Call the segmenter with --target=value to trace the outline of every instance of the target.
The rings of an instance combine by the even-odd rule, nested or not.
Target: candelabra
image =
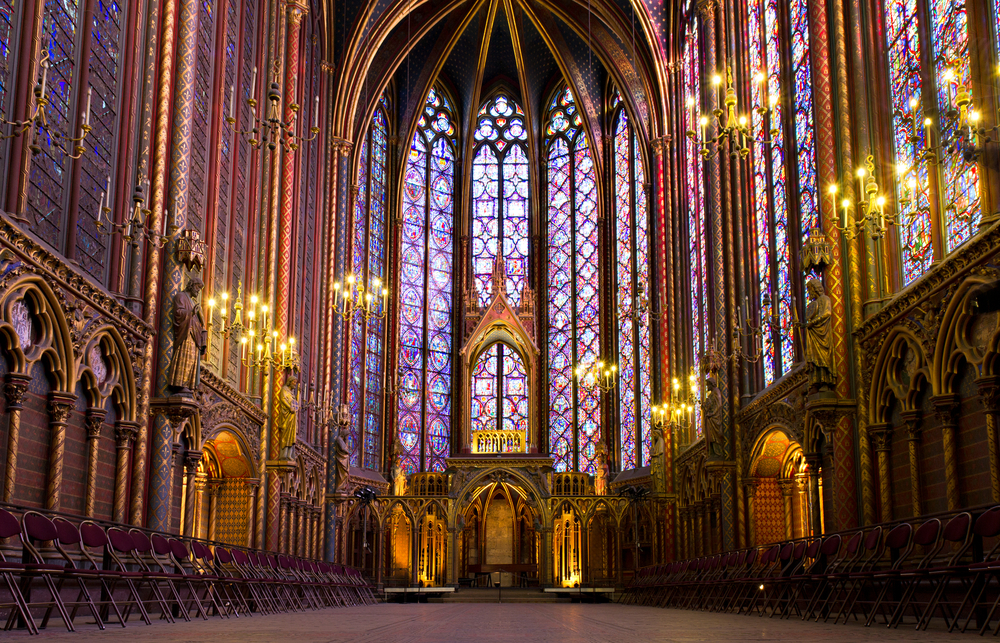
[[[887,225],[900,223],[902,216],[885,213],[886,197],[882,195],[874,173],[875,167],[873,155],[868,155],[864,165],[858,168],[855,173],[859,184],[859,199],[857,203],[857,211],[861,213],[851,223],[849,213],[851,203],[850,199],[844,198],[841,202],[842,214],[840,223],[831,220],[828,224],[837,229],[850,241],[867,232],[873,240],[884,237]],[[831,213],[836,211],[836,196],[839,190],[838,185],[832,184],[827,188],[831,199]]]
[[[343,285],[339,282],[334,282],[334,300],[333,311],[346,321],[352,318],[355,313],[359,313],[365,320],[376,319],[383,319],[386,315],[389,290],[378,277],[373,277],[367,291],[360,278],[349,272]]]
[[[241,136],[248,137],[248,143],[253,147],[259,149],[266,143],[269,150],[273,151],[280,144],[283,150],[297,150],[300,142],[310,142],[319,135],[319,95],[315,97],[313,124],[308,138],[295,134],[295,121],[301,106],[295,103],[288,105],[293,115],[286,121],[281,118],[281,91],[277,81],[271,81],[267,93],[268,106],[263,117],[257,111],[258,103],[256,98],[252,96],[246,100],[252,111],[251,122],[253,127],[247,130],[241,130],[236,125],[236,85],[230,86],[230,109],[225,121],[233,131]],[[256,87],[257,69],[254,67],[250,88]]]
[[[39,64],[42,75],[35,85],[33,91],[35,106],[28,118],[21,121],[12,121],[0,115],[0,123],[10,128],[10,133],[0,135],[0,140],[23,136],[34,130],[29,149],[33,155],[42,152],[37,140],[44,130],[49,133],[53,145],[61,149],[64,155],[72,159],[79,159],[87,151],[83,143],[92,130],[90,123],[92,96],[92,88],[88,88],[83,122],[80,126],[79,136],[75,137],[56,130],[50,126],[46,117],[46,109],[48,102],[46,95],[48,73],[50,58],[46,47]],[[65,148],[66,143],[70,146],[70,151]]]
[[[610,362],[606,363],[602,360],[597,360],[589,366],[579,365],[575,371],[580,386],[586,389],[596,390],[606,394],[615,388],[617,384],[617,365]]]
[[[229,295],[225,292],[221,293],[218,300],[214,297],[209,298],[208,303],[207,327],[210,337],[215,323],[215,313],[218,308],[220,333],[225,337],[234,339],[239,345],[241,363],[248,369],[262,371],[272,366],[277,370],[299,368],[299,361],[295,337],[282,338],[278,330],[271,329],[269,316],[272,312],[266,304],[261,304],[261,298],[254,294],[249,297],[249,304],[246,308],[246,324],[243,320],[244,309],[242,287],[240,282],[237,287],[237,293],[232,304],[232,312],[230,316]]]
[[[687,108],[691,113],[692,122],[698,122],[699,132],[690,129],[685,133],[693,141],[699,144],[701,156],[707,160],[714,153],[718,154],[723,141],[728,140],[734,144],[733,157],[738,153],[740,158],[746,158],[750,153],[749,140],[767,145],[779,135],[779,131],[776,127],[769,130],[770,139],[756,140],[746,114],[738,114],[738,102],[731,68],[726,68],[727,84],[723,101],[724,108],[717,108],[712,111],[715,125],[719,133],[713,137],[706,135],[710,120],[706,115],[695,115],[696,102],[694,97],[688,97]],[[752,107],[762,121],[770,113],[778,103],[778,94],[770,94],[767,105],[759,105]],[[722,76],[716,73],[711,76],[711,83],[717,92],[722,84]],[[755,84],[765,83],[765,75],[758,71],[753,78]]]
[[[147,224],[151,211],[144,207],[144,192],[142,186],[137,182],[132,198],[133,202],[133,207],[129,218],[122,223],[116,223],[110,218],[112,213],[110,187],[110,177],[108,177],[105,188],[100,197],[99,215],[95,223],[99,233],[108,236],[119,234],[126,243],[134,242],[138,243],[143,239],[162,248],[172,241],[178,240],[185,232],[185,228],[180,228],[172,234],[164,234],[150,229]]]

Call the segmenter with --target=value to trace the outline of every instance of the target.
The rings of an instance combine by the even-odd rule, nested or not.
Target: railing
[[[472,447],[473,453],[480,454],[511,453],[525,453],[525,439],[523,431],[513,430],[490,430],[473,432],[472,439]]]

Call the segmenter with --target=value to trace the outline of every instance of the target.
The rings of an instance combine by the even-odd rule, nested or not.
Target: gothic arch
[[[137,384],[131,358],[126,345],[118,330],[114,326],[106,325],[96,330],[87,344],[77,356],[76,365],[77,381],[83,383],[88,393],[90,406],[103,408],[107,399],[111,398],[116,407],[119,420],[136,421]]]
[[[53,390],[66,393],[73,393],[76,381],[73,339],[64,311],[65,305],[46,282],[38,276],[26,276],[9,288],[0,305],[0,334],[13,361],[11,371],[28,374],[30,365],[42,360],[54,382]]]
[[[889,422],[893,398],[902,404],[904,409],[918,408],[923,385],[930,382],[931,376],[928,358],[923,349],[923,345],[912,331],[904,327],[894,327],[883,344],[876,363],[869,396],[869,422],[874,423]]]
[[[997,281],[995,275],[974,274],[962,282],[955,290],[942,313],[934,348],[934,369],[932,373],[935,395],[956,394],[955,382],[964,361],[974,368],[977,376],[984,375],[984,367],[990,368],[986,363],[987,353],[994,351],[989,348],[996,346],[1000,316],[995,312],[987,314],[977,313],[975,306],[977,292],[981,286]],[[983,333],[984,337],[969,337],[975,331]],[[992,317],[992,328],[989,327],[988,317]]]

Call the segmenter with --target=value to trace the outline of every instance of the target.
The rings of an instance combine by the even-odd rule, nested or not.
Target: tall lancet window
[[[576,470],[594,472],[596,447],[601,438],[600,423],[600,396],[598,391],[580,386],[574,375],[575,364],[590,365],[599,358],[599,312],[598,213],[595,169],[586,134],[571,91],[564,87],[550,103],[546,130],[548,226],[548,364],[549,386],[549,447],[558,471]]]
[[[529,198],[527,136],[522,108],[508,94],[500,92],[488,99],[479,111],[474,132],[475,148],[472,170],[472,272],[480,306],[487,305],[492,295],[491,279],[496,258],[502,254],[505,293],[511,305],[518,306],[527,281],[529,224]],[[473,372],[471,418],[473,431],[494,429],[523,431],[527,428],[528,398],[526,369],[520,358],[508,347],[498,344],[489,349],[477,362]]]
[[[708,272],[707,239],[705,221],[704,167],[699,143],[686,137],[684,146],[685,154],[685,190],[688,213],[688,253],[690,277],[692,364],[695,373],[700,373],[702,358],[708,348],[708,322],[711,309],[708,288]],[[701,89],[700,50],[698,44],[698,18],[693,18],[690,23],[687,31],[683,53],[682,66],[683,89],[685,98],[684,131],[699,131],[699,117],[701,101]],[[695,438],[700,437],[702,426],[700,420],[700,406],[695,404]]]
[[[452,327],[453,300],[452,295],[455,149],[455,130],[452,107],[445,95],[432,89],[428,95],[411,144],[404,177],[399,286],[400,307],[399,328],[399,371],[398,434],[403,450],[402,464],[407,473],[422,471],[442,471],[449,453],[453,332]]]
[[[387,144],[389,134],[388,101],[384,94],[373,115],[361,145],[357,178],[357,191],[351,233],[351,271],[366,285],[371,284],[373,279],[385,280],[386,254]],[[353,318],[350,329],[348,394],[353,423],[349,438],[352,465],[376,470],[380,465],[383,374],[385,353],[384,320],[372,319],[365,321],[359,314]]]
[[[651,405],[650,360],[650,332],[648,319],[636,314],[638,298],[650,292],[648,198],[640,145],[620,95],[616,92],[613,101],[613,147],[615,227],[615,274],[617,283],[619,394],[620,448],[620,469],[625,470],[649,464],[651,442],[650,427]]]
[[[747,22],[749,63],[754,79],[750,87],[753,105],[772,105],[770,113],[763,115],[755,109],[751,111],[753,137],[757,142],[753,145],[752,156],[754,230],[756,242],[759,307],[765,327],[772,326],[774,332],[763,337],[763,363],[765,386],[791,368],[794,357],[792,330],[789,208],[787,195],[788,181],[785,163],[785,144],[781,135],[785,101],[781,100],[781,43],[777,0],[754,0],[750,3]]]

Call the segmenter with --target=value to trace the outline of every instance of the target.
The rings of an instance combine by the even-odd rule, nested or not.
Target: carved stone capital
[[[6,410],[21,409],[22,407],[31,377],[26,375],[14,373],[8,373],[6,376],[6,381],[4,385],[4,393],[6,400]]]
[[[54,392],[50,394],[48,407],[51,424],[66,424],[75,402],[77,396]]]
[[[887,423],[880,423],[867,426],[867,432],[873,447],[877,451],[885,451],[887,452],[891,450],[892,434],[892,426]]]
[[[99,408],[88,408],[85,419],[85,423],[88,439],[94,439],[99,438],[106,416],[106,410]]]
[[[125,421],[118,421],[115,425],[115,431],[116,447],[119,449],[129,449],[138,433],[139,427],[138,423]]]
[[[201,451],[188,450],[184,454],[184,466],[189,475],[194,474],[201,460],[203,455]]]
[[[304,16],[308,14],[308,6],[304,3],[298,2],[294,0],[288,0],[286,9],[289,23],[293,25],[298,25]]]
[[[856,412],[856,404],[854,400],[819,393],[808,396],[805,405],[806,412],[817,424],[822,432],[829,437],[833,436],[842,417],[848,416]],[[832,443],[832,439],[828,439],[827,443]]]
[[[985,412],[996,414],[1000,414],[1000,377],[996,376],[992,376],[977,379],[976,382]]]
[[[783,497],[790,497],[795,489],[796,484],[795,480],[791,479],[779,479],[777,482],[778,485]]]
[[[956,419],[956,413],[958,406],[958,396],[954,394],[934,396],[931,400],[933,404],[935,417],[943,427],[953,427],[957,424]]]
[[[661,156],[663,152],[668,149],[671,138],[668,134],[660,137],[654,138],[651,142],[652,149],[655,156]]]
[[[804,455],[808,469],[808,475],[819,476],[819,471],[822,466],[822,454],[817,452],[812,452],[810,453],[805,453]]]
[[[913,409],[904,411],[900,414],[906,426],[908,440],[913,441],[920,441],[921,426],[923,418],[923,412],[919,409]]]
[[[743,481],[743,485],[749,498],[752,499],[755,495],[760,482],[757,478],[750,478]]]
[[[185,396],[172,396],[168,398],[155,398],[150,406],[157,412],[163,415],[168,421],[173,432],[174,441],[175,441],[183,429],[184,423],[199,409],[196,403],[191,397]]]
[[[717,0],[697,0],[695,4],[695,9],[702,18],[712,18],[717,4]]]

